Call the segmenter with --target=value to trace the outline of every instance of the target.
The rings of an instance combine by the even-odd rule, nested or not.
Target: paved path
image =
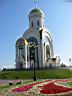
[[[16,82],[21,81],[23,80],[4,80],[0,79],[0,84],[6,84],[12,82]]]

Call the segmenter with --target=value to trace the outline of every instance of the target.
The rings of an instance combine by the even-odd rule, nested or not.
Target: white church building
[[[28,16],[29,20],[29,27],[24,33],[16,42],[16,67],[17,69],[22,68],[26,68],[26,69],[35,67],[36,68],[42,68],[51,67],[55,67],[60,66],[60,60],[59,56],[58,56],[54,58],[53,42],[51,36],[50,32],[49,32],[45,26],[44,19],[45,17],[43,11],[37,8],[35,8],[31,10]]]

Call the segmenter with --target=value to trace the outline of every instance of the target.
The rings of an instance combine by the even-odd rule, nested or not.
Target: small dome
[[[17,47],[19,45],[28,45],[28,41],[27,40],[23,38],[19,38],[16,42]]]
[[[31,14],[37,12],[41,14],[42,15],[44,15],[43,11],[39,9],[35,8],[36,9],[32,9],[29,14]]]

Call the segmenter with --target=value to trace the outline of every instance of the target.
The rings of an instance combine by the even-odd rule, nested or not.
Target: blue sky
[[[28,13],[29,13],[31,9],[35,7],[34,4],[34,0],[0,0],[0,68],[7,67],[13,67],[15,63],[15,43],[17,39],[21,36],[28,27]],[[48,28],[52,35],[54,47],[54,50],[55,56],[57,55],[61,57],[61,61],[69,65],[69,58],[72,58],[72,3],[66,2],[62,2],[65,0],[37,0],[38,2],[37,4],[38,8],[42,9],[45,14],[45,24],[47,28]]]

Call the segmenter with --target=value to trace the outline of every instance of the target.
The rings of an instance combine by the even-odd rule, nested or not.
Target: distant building
[[[16,67],[17,69],[22,68],[33,68],[35,63],[35,67],[38,68],[43,68],[51,66],[55,67],[60,65],[57,65],[58,63],[60,64],[60,62],[57,62],[57,58],[54,58],[54,55],[53,44],[50,32],[46,29],[44,22],[44,15],[43,11],[37,8],[33,9],[32,9],[29,14],[28,16],[29,20],[29,28],[24,32],[23,36],[19,38],[16,42]]]

